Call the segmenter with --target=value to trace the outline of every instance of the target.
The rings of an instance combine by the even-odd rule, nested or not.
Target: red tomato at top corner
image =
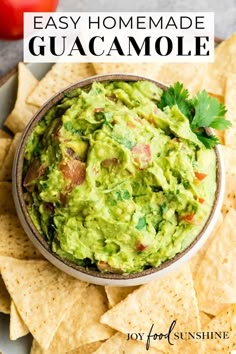
[[[23,16],[24,12],[50,12],[55,11],[58,5],[59,0],[0,0],[0,39],[19,39],[23,37]]]

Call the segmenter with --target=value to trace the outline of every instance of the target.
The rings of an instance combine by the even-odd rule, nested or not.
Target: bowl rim
[[[162,263],[158,266],[149,268],[139,272],[127,274],[104,273],[81,266],[62,258],[52,251],[49,245],[36,228],[27,210],[23,197],[23,179],[22,173],[26,143],[33,130],[49,109],[59,102],[64,97],[64,93],[71,91],[77,88],[85,88],[90,86],[93,82],[116,81],[125,81],[129,82],[140,81],[148,81],[153,83],[163,90],[167,89],[166,85],[158,81],[143,76],[127,74],[115,74],[96,75],[77,82],[61,90],[52,97],[42,106],[39,109],[30,121],[23,132],[15,155],[12,174],[13,185],[13,196],[19,218],[24,229],[30,239],[43,255],[47,259],[57,267],[75,277],[95,283],[100,285],[109,284],[124,286],[128,285],[129,281],[133,282],[133,285],[141,284],[168,272],[173,269],[179,264],[189,259],[198,251],[209,235],[216,223],[223,200],[224,192],[224,166],[219,146],[214,147],[216,158],[216,189],[214,202],[209,215],[201,231],[189,245],[186,249],[178,253],[172,258]],[[211,129],[205,128],[208,135],[212,134]]]

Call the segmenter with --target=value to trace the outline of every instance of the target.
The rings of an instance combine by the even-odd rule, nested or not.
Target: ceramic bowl
[[[107,273],[103,273],[80,266],[66,260],[62,259],[56,254],[52,252],[48,244],[36,228],[33,223],[28,212],[23,198],[22,173],[26,143],[30,135],[38,123],[49,109],[60,101],[64,97],[64,93],[77,88],[84,88],[90,86],[94,81],[99,82],[120,80],[127,81],[148,80],[154,83],[165,91],[166,86],[159,82],[138,76],[122,74],[111,74],[92,77],[76,83],[59,92],[43,105],[29,123],[24,131],[15,156],[13,171],[13,195],[19,218],[26,233],[35,246],[47,260],[63,271],[80,280],[100,285],[123,286],[130,286],[139,285],[163,276],[176,268],[191,258],[202,246],[213,229],[218,219],[223,199],[224,191],[224,176],[222,156],[219,147],[215,146],[216,162],[217,169],[216,174],[217,187],[214,202],[209,216],[202,230],[190,245],[183,251],[171,259],[161,264],[160,266],[147,269],[137,273],[126,275]]]

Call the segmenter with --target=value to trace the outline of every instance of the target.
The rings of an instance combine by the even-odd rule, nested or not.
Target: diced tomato
[[[76,159],[68,159],[70,160],[60,162],[59,167],[59,169],[63,174],[65,178],[71,181],[71,185],[74,186],[82,184],[84,182],[86,175],[86,164]]]
[[[141,144],[137,143],[132,149],[132,154],[135,162],[139,163],[141,168],[145,168],[148,167],[149,163],[150,163],[152,158],[151,154],[151,150],[150,145],[146,144]]]
[[[204,180],[206,178],[207,174],[198,172],[194,172],[196,178],[200,181]]]
[[[26,175],[24,179],[23,185],[29,190],[31,190],[33,185],[36,184],[37,180],[42,176],[44,175],[46,169],[46,165],[44,164],[39,164],[41,163],[37,160],[34,160],[28,169]]]
[[[140,252],[144,251],[147,247],[147,245],[142,245],[144,244],[140,243],[136,246],[136,250],[139,252]]]
[[[99,112],[103,112],[104,110],[104,108],[100,107],[102,108],[95,108],[95,112],[98,113]]]
[[[115,158],[106,159],[101,162],[102,167],[106,168],[113,167],[117,166],[119,164],[119,160],[118,159],[114,157]]]
[[[195,213],[188,213],[190,214],[182,215],[180,218],[180,220],[190,223],[195,223],[194,220]]]
[[[201,204],[203,204],[205,201],[206,200],[202,198],[198,198],[198,202]]]

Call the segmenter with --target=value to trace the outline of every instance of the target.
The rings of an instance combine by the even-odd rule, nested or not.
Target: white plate
[[[22,338],[15,341],[9,341],[9,316],[7,315],[0,314],[0,353],[5,354],[29,354],[32,340],[31,334]],[[3,122],[14,106],[16,96],[17,86],[17,74],[13,74],[0,88],[0,127],[3,127]],[[40,80],[50,68],[51,68],[52,64],[29,64],[28,66],[34,75]]]

